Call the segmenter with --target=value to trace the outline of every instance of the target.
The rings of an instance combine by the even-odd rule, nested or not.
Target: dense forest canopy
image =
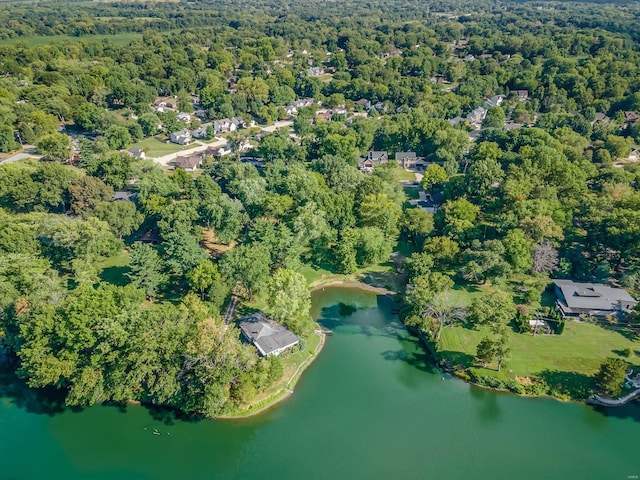
[[[43,159],[0,164],[0,340],[13,356],[17,370],[32,387],[54,386],[66,391],[69,405],[134,399],[214,416],[242,406],[284,374],[280,358],[260,358],[221,317],[232,292],[251,305],[265,307],[303,340],[312,333],[304,271],[320,269],[348,275],[387,261],[400,241],[407,252],[403,272],[412,289],[406,294],[407,316],[443,320],[423,327],[437,339],[449,319],[433,301],[455,284],[469,286],[505,281],[527,284],[526,304],[537,305],[550,275],[617,283],[640,292],[640,169],[632,158],[640,140],[640,8],[637,3],[507,2],[213,2],[104,3],[74,2],[11,3],[0,15],[0,152],[18,151],[22,145],[34,145]],[[257,137],[247,128],[225,135],[233,154],[206,158],[197,174],[164,169],[147,159],[134,158],[125,150],[143,139],[158,137],[237,116],[246,124],[292,120],[292,134],[285,129]],[[421,187],[403,188],[404,170],[391,161],[364,173],[359,160],[371,151],[413,152],[427,163]],[[491,307],[517,315],[513,300],[497,296],[475,306],[475,318]],[[432,212],[413,207],[408,194],[426,195],[438,203]],[[257,164],[240,160],[240,146],[250,141]],[[37,36],[79,37],[42,45],[29,43]],[[126,45],[95,35],[137,34]],[[117,257],[127,259],[123,273],[107,275]],[[291,112],[298,99],[313,99],[312,104]],[[161,98],[176,104],[175,109],[157,109]],[[485,115],[475,127],[471,116],[480,107]],[[296,300],[283,307],[282,290]],[[127,199],[114,201],[114,192],[127,192]]]

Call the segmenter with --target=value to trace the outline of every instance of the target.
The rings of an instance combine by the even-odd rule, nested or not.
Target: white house
[[[182,145],[186,145],[190,143],[192,139],[191,133],[186,128],[184,129],[170,134],[170,141],[177,144]]]

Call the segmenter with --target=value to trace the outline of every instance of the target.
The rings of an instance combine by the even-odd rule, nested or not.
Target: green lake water
[[[314,294],[314,314],[326,328],[334,329],[318,359],[306,370],[291,397],[265,413],[246,419],[190,422],[173,418],[170,414],[139,407],[92,407],[76,413],[66,409],[55,413],[29,395],[6,386],[0,402],[0,479],[330,479],[478,479],[482,480],[627,479],[640,475],[640,460],[636,443],[640,429],[640,407],[636,405],[604,412],[583,405],[562,403],[549,399],[524,398],[483,390],[446,377],[432,368],[416,340],[408,335],[391,313],[390,300],[372,293],[347,288],[328,288]]]

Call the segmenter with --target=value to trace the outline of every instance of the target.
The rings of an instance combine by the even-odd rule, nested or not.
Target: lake
[[[391,302],[385,297],[357,289],[329,288],[313,293],[313,314],[326,327],[334,330],[318,358],[305,372],[288,400],[257,416],[240,420],[188,421],[177,419],[166,411],[128,405],[125,409],[107,406],[93,407],[76,412],[45,404],[24,391],[5,385],[0,403],[0,479],[429,479],[546,480],[557,479],[602,480],[625,479],[640,475],[640,462],[637,453],[640,413],[637,403],[617,410],[599,411],[584,405],[544,399],[522,398],[472,387],[457,379],[445,378],[433,368],[415,338],[411,337],[391,313]]]

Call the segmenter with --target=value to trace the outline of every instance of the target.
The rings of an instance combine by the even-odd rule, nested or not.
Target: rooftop
[[[238,320],[238,324],[245,337],[252,342],[263,356],[266,356],[275,353],[279,353],[280,350],[293,346],[299,342],[298,337],[282,325],[275,322],[269,318],[262,312],[256,312]]]
[[[561,293],[563,298],[559,298],[560,306],[569,308],[568,313],[572,310],[586,310],[596,312],[611,312],[619,310],[619,304],[628,309],[633,307],[637,302],[626,290],[597,283],[579,283],[568,280],[555,279],[553,282],[556,287]]]

